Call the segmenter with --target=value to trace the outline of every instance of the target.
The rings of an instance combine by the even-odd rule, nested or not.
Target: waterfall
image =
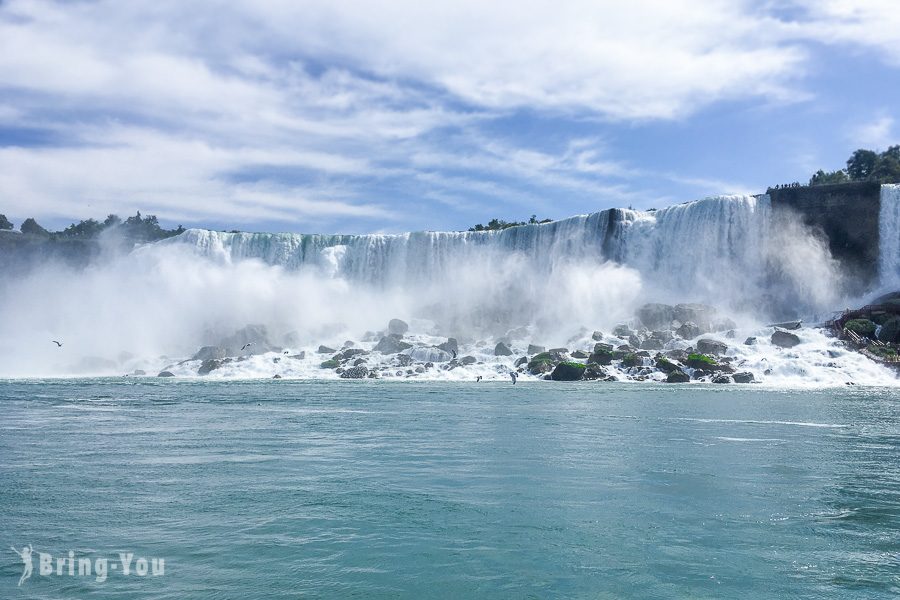
[[[292,270],[313,269],[329,277],[386,288],[423,286],[457,276],[459,267],[480,264],[487,278],[503,270],[512,255],[526,262],[529,277],[550,277],[573,265],[608,261],[639,272],[647,295],[657,299],[701,301],[739,308],[758,307],[763,294],[769,303],[794,305],[810,300],[808,290],[816,286],[825,289],[833,283],[826,249],[811,248],[802,231],[788,237],[791,227],[782,221],[774,228],[769,196],[718,196],[652,211],[612,209],[543,224],[534,224],[487,232],[421,232],[392,235],[344,235],[227,233],[193,229],[164,243],[187,245],[201,255],[226,264],[251,259]],[[813,300],[827,300],[819,289]],[[790,264],[794,257],[802,258],[804,264]],[[535,300],[519,294],[517,302]],[[778,306],[770,306],[772,315],[779,313]],[[811,263],[826,263],[825,271]]]
[[[881,186],[879,225],[879,253],[880,259],[879,272],[882,287],[896,289],[900,286],[900,185],[894,184]]]

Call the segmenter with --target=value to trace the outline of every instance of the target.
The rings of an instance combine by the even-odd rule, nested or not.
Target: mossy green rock
[[[664,357],[660,357],[656,359],[655,364],[656,368],[663,372],[667,373],[672,373],[681,370],[679,366]]]
[[[687,366],[692,368],[699,369],[714,367],[718,366],[718,362],[710,356],[698,353],[688,354],[686,362]]]
[[[583,379],[586,368],[586,365],[579,363],[569,361],[565,361],[556,365],[551,374],[551,379],[555,381],[577,381]]]
[[[341,362],[335,359],[331,359],[321,363],[321,368],[326,369],[331,369],[338,368]]]
[[[669,373],[666,380],[667,383],[685,383],[689,382],[690,378],[687,374],[679,370]]]
[[[600,351],[596,351],[589,356],[587,362],[596,364],[601,365],[610,365],[614,357],[613,351],[602,349]]]
[[[633,353],[630,353],[625,355],[622,359],[622,365],[625,367],[634,367],[641,366],[643,363],[642,358]]]

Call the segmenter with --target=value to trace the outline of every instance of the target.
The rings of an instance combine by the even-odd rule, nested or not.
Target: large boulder
[[[389,335],[381,338],[373,349],[374,351],[383,353],[384,354],[394,354],[403,351],[412,347],[412,345],[401,340],[400,336],[396,335]]]
[[[334,354],[336,351],[336,349],[324,345],[320,345],[317,350],[317,353],[322,354]]]
[[[529,344],[527,348],[527,353],[529,356],[541,353],[546,351],[546,347],[532,344]]]
[[[658,355],[655,361],[655,367],[659,370],[665,373],[669,374],[677,371],[681,371],[681,368],[676,364],[664,357],[660,355]]]
[[[567,348],[553,348],[548,351],[550,358],[555,362],[564,361],[568,360],[569,356],[569,352]]]
[[[679,370],[680,371],[674,371],[668,374],[666,381],[668,383],[686,383],[690,381],[690,377],[684,372]]]
[[[656,303],[649,303],[640,307],[637,311],[637,315],[643,325],[650,330],[659,330],[668,328],[675,317],[674,307],[669,305]]]
[[[556,365],[551,374],[551,379],[555,381],[577,381],[583,379],[586,368],[584,364],[566,361]]]
[[[502,342],[496,344],[494,351],[494,356],[511,356],[513,353],[509,346]]]
[[[682,323],[677,329],[675,334],[684,339],[692,339],[702,334],[702,331],[698,325],[692,321],[688,321]]]
[[[409,326],[406,322],[399,319],[390,319],[388,326],[388,330],[389,334],[402,336],[402,335],[406,334],[409,329]]]
[[[478,361],[477,360],[474,356],[467,355],[459,359],[459,364],[464,366],[474,364]]]
[[[452,354],[446,351],[436,347],[416,347],[402,351],[402,353],[411,357],[414,361],[421,362],[431,362],[435,363],[451,361],[453,358]]]
[[[779,329],[774,332],[771,337],[771,343],[782,348],[791,348],[801,343],[800,338],[795,334]]]
[[[452,354],[456,354],[459,351],[457,339],[450,337],[447,341],[437,345],[437,347],[443,350]]]
[[[629,328],[626,324],[621,324],[616,326],[613,330],[612,334],[616,337],[626,339],[634,335],[635,332]]]
[[[748,371],[741,372],[735,373],[732,377],[735,383],[750,383],[754,382],[755,378],[753,373]]]
[[[694,303],[687,303],[685,304],[677,304],[674,308],[674,319],[684,324],[689,321],[695,323],[704,332],[709,332],[716,315],[716,308],[707,305]]]
[[[367,367],[359,365],[351,367],[343,371],[340,375],[341,378],[346,379],[362,379],[367,377],[369,371],[368,371]]]
[[[705,338],[698,340],[696,346],[698,352],[709,355],[718,356],[724,355],[727,350],[727,346],[725,343],[712,339]]]
[[[162,378],[175,377],[175,376],[172,372],[165,370],[160,372],[157,376]]]
[[[192,356],[192,360],[198,360],[203,361],[213,359],[223,359],[227,356],[227,352],[225,348],[218,346],[204,346],[199,349],[197,353]]]
[[[589,355],[587,361],[589,364],[606,365],[610,365],[614,357],[614,353],[612,350],[608,350],[604,348],[597,348],[595,345],[595,351]],[[600,344],[596,345],[600,347]]]
[[[368,354],[367,350],[356,348],[347,348],[342,351],[335,357],[341,360],[347,360],[355,356],[358,356]]]
[[[532,357],[527,366],[527,371],[533,375],[538,375],[548,373],[553,370],[556,361],[553,361],[549,353],[545,352],[546,353],[540,353]]]
[[[218,359],[208,359],[203,361],[202,361],[201,365],[198,370],[198,375],[206,375],[222,366],[223,361]]]
[[[686,359],[685,364],[689,367],[694,369],[711,370],[715,370],[719,368],[719,363],[713,357],[700,353],[691,353]]]
[[[643,365],[643,358],[634,353],[627,353],[622,359],[622,366],[627,368],[634,367],[638,367]]]
[[[583,378],[586,380],[591,380],[606,379],[610,376],[602,367],[596,364],[590,364],[586,366],[584,371]]]

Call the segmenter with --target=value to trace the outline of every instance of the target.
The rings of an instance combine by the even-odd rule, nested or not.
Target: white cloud
[[[864,48],[874,49],[887,62],[900,66],[900,13],[896,0],[795,0],[796,4],[805,10],[804,18],[793,25],[798,36],[805,36],[827,44],[848,44]]]
[[[514,203],[548,204],[541,190],[564,190],[587,198],[628,199],[633,193],[627,182],[643,176],[645,170],[622,163],[599,141],[575,134],[563,139],[512,142],[485,125],[524,111],[594,127],[601,123],[680,119],[724,100],[790,101],[808,96],[801,85],[810,41],[863,44],[900,59],[897,13],[888,2],[797,1],[803,19],[776,18],[769,7],[746,0],[649,0],[495,1],[422,2],[413,0],[325,2],[320,0],[94,1],[60,3],[43,0],[6,0],[0,8],[0,121],[56,135],[54,145],[0,148],[0,195],[19,205],[3,209],[39,217],[85,215],[84,203],[97,212],[143,208],[174,219],[202,220],[224,214],[249,221],[343,218],[402,219],[403,210],[371,201],[370,186],[399,178],[413,191],[429,186],[423,195],[470,211],[466,191]]]
[[[855,147],[882,150],[897,142],[897,137],[894,132],[894,126],[895,122],[892,117],[885,115],[881,115],[871,121],[862,124],[853,129],[849,137],[851,142]]]

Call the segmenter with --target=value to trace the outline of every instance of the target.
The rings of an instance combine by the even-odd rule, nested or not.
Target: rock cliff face
[[[827,239],[833,257],[840,261],[851,278],[853,287],[861,291],[876,281],[878,274],[880,239],[879,234],[879,219],[881,199],[881,185],[873,181],[844,184],[774,189],[768,189],[774,217],[778,218],[778,211],[793,211],[801,216],[805,224],[819,230]]]

